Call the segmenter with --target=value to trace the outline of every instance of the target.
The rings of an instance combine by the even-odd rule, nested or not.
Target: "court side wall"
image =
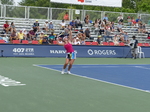
[[[15,44],[2,44],[0,45],[1,57],[65,57],[66,53],[66,52],[63,46],[53,45],[33,45]],[[125,46],[89,46],[84,45],[84,46],[79,45],[81,46],[73,46],[75,50],[76,54],[77,52],[77,57],[94,58],[92,57],[99,58],[116,58],[131,57],[130,48],[131,47]],[[146,58],[149,58],[150,56],[150,47],[142,47],[142,51],[144,52]]]

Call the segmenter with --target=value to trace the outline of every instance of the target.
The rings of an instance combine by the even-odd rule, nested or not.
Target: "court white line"
[[[148,93],[150,93],[150,90],[144,90],[132,87],[122,85],[110,82],[97,79],[88,77],[86,76],[82,76],[75,74],[69,74],[71,75],[80,77],[90,79],[97,81],[104,82],[105,83],[114,85],[127,88],[136,90]],[[50,68],[44,67],[34,64],[33,65],[33,66],[41,68],[43,68],[55,71],[60,72],[62,71]],[[41,65],[41,64],[40,63],[40,65]]]
[[[150,68],[148,68],[140,66],[135,66],[133,67],[144,69],[150,70]]]

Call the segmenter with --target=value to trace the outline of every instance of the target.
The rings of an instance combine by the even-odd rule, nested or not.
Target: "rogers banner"
[[[66,53],[66,52],[63,46],[53,45],[33,45],[13,44],[0,44],[0,57],[65,57]],[[73,46],[75,50],[76,54],[77,52],[77,57],[81,57],[94,58],[94,57],[101,58],[122,58],[127,56],[128,54],[128,57],[131,57],[130,48],[126,46],[88,46],[85,45],[81,46]],[[145,56],[146,57],[150,57],[150,47],[142,47],[142,51],[144,52]]]
[[[63,3],[71,4],[86,5],[102,6],[113,7],[122,7],[122,0],[50,0],[50,2]]]

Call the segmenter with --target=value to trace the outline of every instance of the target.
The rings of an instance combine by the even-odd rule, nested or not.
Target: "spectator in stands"
[[[134,18],[135,17],[132,17],[131,22],[132,22],[132,26],[136,26],[136,22]]]
[[[148,31],[146,29],[146,24],[144,22],[143,27],[143,33],[148,33]]]
[[[44,24],[43,31],[44,29],[47,33],[49,30],[49,24],[47,19]]]
[[[72,20],[69,24],[71,27],[71,29],[74,29],[75,31],[76,25],[74,20]]]
[[[29,39],[32,40],[35,38],[36,38],[36,32],[35,34],[34,30],[30,30],[28,34],[29,35]]]
[[[91,37],[89,28],[86,28],[85,33],[84,31],[85,36],[89,38],[90,40]]]
[[[143,33],[143,25],[144,24],[140,23],[138,29],[138,33]]]
[[[98,45],[102,45],[101,44],[103,40],[101,35],[99,35],[96,41],[98,42]]]
[[[64,29],[66,25],[65,21],[63,19],[62,22],[60,24],[60,29],[63,30],[64,30]]]
[[[9,43],[9,37],[5,34],[3,34],[2,39],[6,42],[4,43]]]
[[[24,39],[24,35],[22,30],[20,30],[17,34],[17,38],[22,41]]]
[[[122,29],[123,27],[122,23],[120,21],[117,26],[117,31],[123,33],[124,33]]]
[[[121,32],[119,36],[119,40],[117,41],[122,42],[124,43],[124,36]]]
[[[3,29],[6,33],[7,35],[9,31],[11,31],[10,25],[9,24],[7,20],[3,26]]]
[[[95,30],[99,30],[99,22],[97,18],[94,22],[94,24]]]
[[[82,30],[82,26],[83,26],[80,19],[79,18],[78,16],[75,21],[76,28],[78,28],[80,26]]]
[[[13,31],[10,35],[10,42],[12,43],[13,40],[18,40],[17,36],[15,31]]]
[[[72,45],[76,45],[76,35],[72,40]]]
[[[54,32],[54,26],[52,22],[53,21],[50,21],[49,26],[49,30],[52,32]]]
[[[139,21],[141,24],[142,21],[140,17],[140,16],[136,19],[136,23],[139,24]]]
[[[78,38],[84,40],[85,40],[86,36],[83,32],[79,32],[77,35]]]
[[[128,25],[131,26],[132,24],[131,17],[129,15],[127,18]]]
[[[89,15],[86,15],[84,19],[85,24],[87,24],[88,25],[90,20],[89,17]]]
[[[124,43],[129,44],[129,36],[127,32],[125,30],[124,37]]]
[[[85,42],[85,38],[83,36],[80,40],[80,45],[85,45],[86,43]]]
[[[100,35],[104,34],[105,28],[104,24],[101,24],[100,27],[99,33]]]
[[[76,45],[80,45],[81,43],[79,38],[77,36],[76,41]]]
[[[121,15],[119,15],[117,19],[119,24],[119,22],[123,23],[123,16]]]
[[[1,34],[0,36],[0,40],[4,40],[3,39],[4,34]]]
[[[110,24],[106,24],[105,27],[105,29],[111,31],[111,29]]]
[[[113,40],[113,38],[111,35],[111,32],[109,28],[105,28],[104,36],[104,40],[106,43],[108,37],[110,39]]]
[[[22,31],[24,35],[24,39],[27,40],[27,35],[28,33],[26,29],[22,29],[24,30]]]
[[[40,26],[38,22],[38,21],[37,19],[33,25],[33,30],[34,32],[39,31],[40,31]]]
[[[102,22],[103,25],[106,25],[107,23],[106,19],[105,18]]]
[[[117,45],[115,46],[119,45],[119,41],[117,40],[119,40],[119,36],[117,35],[115,35],[113,39],[114,45]]]
[[[11,22],[10,28],[11,30],[11,34],[14,30],[16,33],[16,29],[15,26],[13,22]]]
[[[106,20],[106,23],[108,21],[108,17],[106,13],[105,16],[104,15],[103,20]]]
[[[66,12],[63,18],[64,19],[62,20],[69,21],[69,16],[68,12]]]
[[[65,28],[64,31],[63,35],[66,36],[68,36],[71,29],[70,30],[69,26]]]
[[[110,25],[110,29],[113,33],[115,30],[115,26],[114,22],[111,22]]]
[[[47,45],[51,43],[48,42],[48,36],[46,35],[45,34],[42,42],[43,45]]]
[[[49,42],[52,43],[53,43],[54,39],[55,41],[55,36],[53,32],[52,31],[48,38]]]
[[[63,41],[61,37],[57,37],[58,39],[57,43],[58,42],[59,43],[63,43]]]
[[[39,36],[38,34],[38,38],[39,44],[43,44],[42,43],[44,36],[44,32],[42,31],[41,31]]]

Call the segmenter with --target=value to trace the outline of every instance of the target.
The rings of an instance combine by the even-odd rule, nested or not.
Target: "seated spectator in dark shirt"
[[[82,30],[82,24],[78,16],[75,21],[76,28],[78,28],[78,26],[80,26]]]
[[[98,35],[97,41],[100,46],[103,40],[101,34],[99,37]]]
[[[15,31],[13,31],[10,36],[10,42],[12,43],[13,40],[18,40],[17,35]]]
[[[30,30],[28,34],[29,35],[29,39],[32,40],[34,40],[32,39],[36,37],[36,32],[35,34],[34,30]]]
[[[73,27],[72,28],[76,29],[74,28],[76,28],[75,23],[75,22],[76,21],[72,20],[69,25]]]
[[[91,38],[89,27],[88,29],[87,27],[84,33],[86,37]]]
[[[101,35],[105,33],[104,32],[105,27],[102,23],[100,26],[99,34]]]
[[[9,31],[11,31],[10,25],[9,24],[7,20],[3,26],[3,28],[6,33],[7,35]]]
[[[45,37],[43,39],[42,44],[44,45],[48,45],[49,44],[47,35],[45,35]]]
[[[33,24],[33,28],[34,32],[39,31],[40,31],[40,27],[39,26],[38,20],[35,20],[37,21]]]

